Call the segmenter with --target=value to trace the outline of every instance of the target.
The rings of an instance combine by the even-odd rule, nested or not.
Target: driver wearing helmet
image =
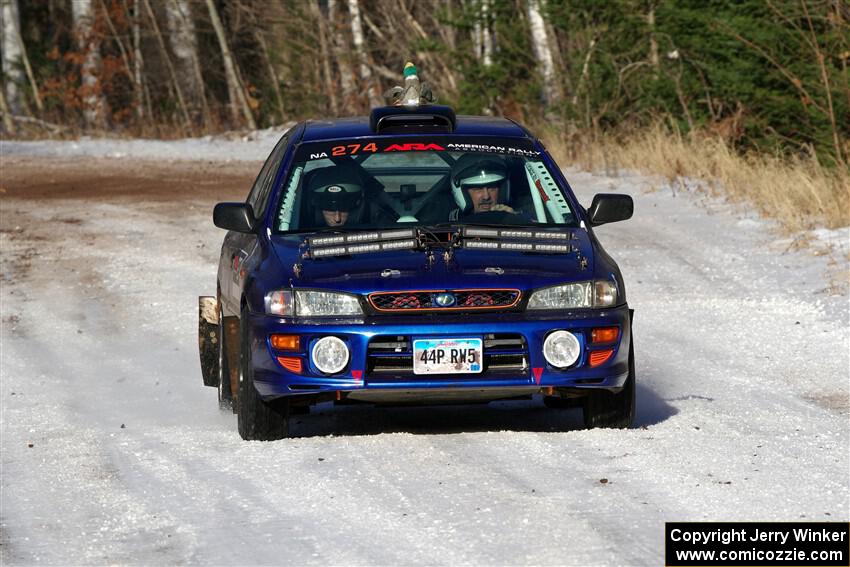
[[[362,181],[356,173],[348,168],[340,166],[334,166],[316,170],[309,179],[308,186],[314,208],[316,212],[316,224],[323,223],[330,227],[343,226],[350,221],[357,223],[357,211],[361,209],[363,198]]]
[[[461,217],[478,213],[491,212],[500,212],[516,214],[516,211],[505,203],[509,197],[509,190],[508,171],[505,163],[497,157],[466,154],[458,159],[452,167],[451,174],[452,192],[458,207],[450,212],[448,220],[452,221],[457,220]]]

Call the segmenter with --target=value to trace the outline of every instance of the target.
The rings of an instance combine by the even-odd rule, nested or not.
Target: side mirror
[[[591,226],[596,226],[608,223],[626,220],[632,217],[634,209],[633,199],[630,195],[616,194],[596,194],[588,211]]]
[[[244,233],[253,233],[256,225],[256,220],[251,205],[244,203],[220,203],[215,206],[213,214],[213,221],[216,226],[223,229]]]

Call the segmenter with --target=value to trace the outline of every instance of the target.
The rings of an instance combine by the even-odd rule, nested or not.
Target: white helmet
[[[504,161],[498,157],[467,154],[458,159],[453,165],[451,171],[451,180],[453,196],[462,213],[468,213],[472,208],[472,202],[468,193],[468,188],[499,186],[499,203],[506,203],[510,199],[508,173],[508,169]]]

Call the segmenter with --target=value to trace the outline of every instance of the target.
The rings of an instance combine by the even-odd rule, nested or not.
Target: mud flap
[[[219,318],[216,299],[214,296],[199,296],[199,304],[198,337],[201,369],[204,386],[217,387],[219,379],[219,371],[218,348],[220,339],[218,322]]]

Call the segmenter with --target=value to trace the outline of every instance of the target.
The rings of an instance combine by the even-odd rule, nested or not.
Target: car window
[[[264,164],[253,185],[246,202],[252,206],[256,217],[261,217],[265,210],[274,180],[280,164],[284,156],[290,137],[290,133],[287,133],[277,144]]]
[[[548,170],[539,151],[527,140],[464,139],[435,137],[413,142],[410,137],[397,139],[383,138],[374,141],[354,140],[303,144],[298,148],[283,189],[277,210],[275,228],[277,232],[317,230],[330,227],[344,229],[365,229],[429,225],[448,222],[456,223],[555,226],[574,226],[576,217],[568,203],[565,193]]]

